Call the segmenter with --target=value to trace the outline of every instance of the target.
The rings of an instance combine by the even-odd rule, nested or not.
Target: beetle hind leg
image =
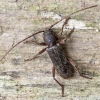
[[[53,66],[52,71],[53,79],[61,86],[62,90],[62,97],[64,97],[64,85],[58,82],[55,77],[55,68]]]
[[[80,76],[88,79],[92,79],[92,78],[81,74],[74,61],[69,58],[68,59],[68,60],[73,67],[76,68],[77,71]]]

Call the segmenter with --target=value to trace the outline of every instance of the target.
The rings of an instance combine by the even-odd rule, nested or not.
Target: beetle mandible
[[[75,12],[70,14],[71,15],[66,16],[60,20],[56,22],[52,25],[51,26],[46,28],[46,29],[39,31],[27,37],[21,41],[20,41],[7,51],[5,55],[0,59],[0,61],[5,58],[6,55],[15,47],[22,42],[35,35],[41,33],[43,33],[43,36],[44,42],[40,43],[37,43],[35,40],[34,42],[39,45],[45,45],[49,46],[43,49],[36,55],[32,58],[31,59],[27,59],[24,61],[29,61],[34,59],[39,55],[43,53],[45,51],[47,51],[52,61],[53,65],[52,70],[52,74],[55,81],[61,86],[62,92],[62,98],[64,95],[64,85],[59,82],[55,77],[55,69],[61,77],[65,79],[66,79],[73,76],[75,71],[74,72],[74,68],[76,68],[80,76],[90,79],[92,78],[85,76],[84,76],[81,74],[75,64],[70,58],[66,57],[60,45],[61,44],[65,42],[61,42],[66,40],[66,38],[65,39],[61,39],[61,38],[63,31],[64,25],[67,24],[67,23],[70,18],[70,16],[83,10],[84,10],[98,6],[96,5],[93,6],[87,7],[79,10]],[[65,20],[62,26],[61,31],[59,35],[60,36],[56,36],[53,31],[52,27],[61,21],[64,20],[65,18]],[[66,37],[68,38],[69,37],[70,37],[74,30],[74,27],[68,34]]]

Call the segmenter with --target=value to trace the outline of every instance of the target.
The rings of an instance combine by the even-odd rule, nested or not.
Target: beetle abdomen
[[[71,77],[72,75],[73,77],[74,70],[73,66],[69,63],[64,53],[59,44],[55,45],[51,47],[46,49],[50,57],[55,68],[58,73],[58,75],[59,73],[61,77],[66,79],[67,78]]]

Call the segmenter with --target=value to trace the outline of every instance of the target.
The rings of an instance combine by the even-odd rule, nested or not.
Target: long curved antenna
[[[92,8],[98,6],[96,5],[88,7],[87,7],[76,11],[72,13],[67,16],[66,16],[60,20],[51,25],[49,28],[50,29],[55,25],[64,19],[66,19],[66,20],[70,18],[70,16],[81,11]],[[47,28],[45,30],[39,31],[31,35],[24,39],[20,41],[7,51],[5,55],[0,59],[0,61],[5,58],[6,55],[15,47],[22,42],[35,35],[39,33],[44,32]]]
[[[35,35],[39,33],[43,32],[45,31],[39,31],[35,33],[22,40],[17,43],[11,48],[7,51],[5,55],[0,59],[0,61],[5,58],[6,55],[15,47],[22,42]]]
[[[98,5],[94,5],[92,6],[88,6],[90,7],[83,8],[72,13],[66,16],[53,24],[49,27],[50,29],[55,25],[64,19],[69,19],[71,15],[72,15],[81,11],[95,7],[99,6]]]

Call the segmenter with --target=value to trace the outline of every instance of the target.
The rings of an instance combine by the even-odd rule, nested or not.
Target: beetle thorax
[[[47,30],[43,33],[44,37],[43,35],[44,41],[48,46],[49,47],[54,46],[52,45],[56,45],[57,41],[57,39],[52,29],[49,29]]]

